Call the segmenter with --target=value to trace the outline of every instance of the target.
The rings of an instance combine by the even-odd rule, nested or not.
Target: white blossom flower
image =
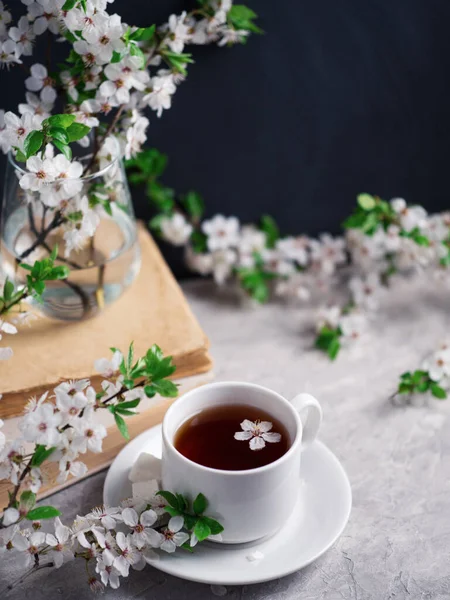
[[[101,506],[93,509],[90,513],[86,515],[86,518],[90,520],[99,521],[104,528],[108,530],[115,529],[117,523],[123,520],[121,514],[121,510],[117,507],[113,507]]]
[[[265,248],[267,241],[266,234],[262,231],[253,226],[244,226],[240,231],[239,239],[237,243],[239,251],[242,255],[251,255],[256,252],[259,253]]]
[[[30,114],[36,116],[42,120],[49,117],[53,107],[52,103],[47,103],[43,101],[35,94],[31,92],[26,92],[26,103],[20,103],[18,106],[20,114]]]
[[[122,512],[122,519],[125,524],[132,529],[131,539],[133,543],[138,549],[142,549],[148,541],[148,535],[149,529],[154,525],[158,518],[156,512],[151,509],[142,512],[140,516],[138,514],[133,508],[125,508]]]
[[[15,525],[13,528],[9,526],[0,533],[0,554],[6,551],[16,550],[15,549],[14,541],[18,535],[22,537],[19,526]],[[19,540],[19,546],[21,541]]]
[[[231,274],[233,266],[236,262],[237,255],[235,251],[230,249],[225,249],[213,252],[212,257],[213,263],[212,267],[214,280],[218,285],[222,285]]]
[[[450,376],[450,349],[441,349],[434,353],[422,363],[423,370],[427,371],[430,377],[433,381],[438,382],[446,376]]]
[[[41,91],[41,98],[43,102],[53,104],[57,96],[56,91],[53,86],[54,82],[48,74],[46,67],[40,63],[36,63],[30,68],[31,76],[25,80],[25,85],[28,90],[34,92]]]
[[[56,405],[60,412],[62,420],[65,424],[73,424],[75,420],[79,417],[81,413],[88,403],[87,399],[84,393],[80,392],[76,392],[74,395],[59,391],[56,397]]]
[[[158,75],[152,78],[149,84],[150,91],[143,96],[142,103],[149,106],[153,110],[157,112],[157,116],[160,117],[163,110],[168,110],[171,106],[171,98],[176,90],[176,86],[174,82],[174,78],[172,73],[166,73],[162,71],[158,71]]]
[[[23,151],[23,145],[27,136],[32,130],[40,128],[40,118],[30,114],[23,114],[21,118],[9,111],[4,114],[4,121],[5,129],[3,134],[6,141],[8,141],[10,146],[16,146]]]
[[[92,544],[87,540],[86,534],[92,534],[100,548],[105,548],[106,544],[105,535],[105,529],[102,527],[97,525],[84,517],[77,516],[71,528],[73,537],[75,537],[79,543],[83,548],[90,549],[92,548]],[[96,550],[94,545],[94,552],[93,556],[96,556]]]
[[[149,530],[147,536],[150,543],[154,548],[159,548],[169,553],[175,552],[176,548],[182,545],[189,540],[189,534],[181,531],[184,524],[184,518],[181,516],[176,516],[169,519],[168,527],[162,530],[162,532],[158,532],[154,530]]]
[[[65,198],[73,197],[81,191],[83,185],[80,179],[83,171],[83,167],[81,163],[76,161],[69,161],[63,154],[59,154],[51,161],[56,174],[54,178],[58,181]]]
[[[285,258],[295,261],[302,266],[306,266],[309,260],[308,250],[309,246],[309,239],[305,236],[300,236],[296,237],[288,237],[278,240],[276,244],[276,247]]]
[[[14,546],[19,552],[18,562],[22,568],[29,568],[34,563],[35,555],[39,553],[45,545],[46,539],[46,534],[42,532],[34,532],[26,537],[25,535],[17,536],[14,541]]]
[[[119,351],[115,351],[111,360],[105,358],[97,359],[94,363],[94,367],[96,371],[100,373],[103,377],[107,379],[111,378],[114,374],[118,372],[121,363],[123,359],[123,354]]]
[[[207,236],[207,246],[210,251],[220,250],[224,250],[232,246],[236,246],[239,238],[239,220],[235,217],[231,217],[227,218],[219,214],[209,220],[205,220],[202,224],[202,230]]]
[[[103,553],[97,557],[97,561],[95,569],[100,576],[102,582],[104,586],[110,585],[112,589],[117,589],[120,585],[119,577],[120,573],[118,569],[113,565],[115,558],[112,554],[108,552]]]
[[[341,337],[342,341],[353,341],[361,337],[365,330],[367,325],[367,321],[365,317],[361,314],[355,313],[350,313],[346,315],[343,315],[339,322],[339,326],[341,331]]]
[[[48,553],[53,561],[56,568],[61,567],[63,563],[73,559],[74,555],[72,551],[72,546],[73,544],[71,536],[71,531],[69,527],[63,525],[59,517],[56,517],[55,522],[55,535],[46,533],[46,544],[51,547],[50,551]]]
[[[29,15],[34,18],[33,30],[36,35],[40,35],[48,30],[55,35],[59,33],[60,29],[60,23],[59,18],[60,10],[64,4],[64,0],[46,0],[43,2],[33,2],[29,7]]]
[[[89,386],[90,382],[88,379],[83,379],[79,380],[71,380],[65,381],[60,384],[56,387],[54,389],[55,394],[58,399],[58,394],[66,394],[73,395],[77,392],[81,392]]]
[[[183,53],[184,45],[189,42],[191,36],[189,23],[186,22],[186,13],[185,11],[179,16],[173,14],[169,17],[168,24],[168,28],[169,34],[166,39],[167,44],[172,51],[176,53]]]
[[[328,234],[322,234],[318,240],[311,239],[309,244],[312,258],[319,270],[328,275],[330,275],[334,273],[337,266],[344,264],[346,262],[345,245],[344,239],[340,237],[334,237]]]
[[[0,319],[0,341],[2,338],[2,333],[13,334],[17,334],[17,328],[13,325],[7,322]],[[0,360],[8,360],[13,356],[13,351],[11,347],[2,347],[0,350]]]
[[[76,118],[76,122],[83,124],[91,128],[97,127],[99,124],[99,119],[95,115],[100,109],[100,104],[93,100],[86,100],[81,103],[77,112],[73,113]]]
[[[69,257],[72,251],[81,249],[85,246],[87,242],[94,234],[100,222],[100,218],[97,210],[90,208],[87,196],[74,198],[76,201],[71,208],[75,212],[81,213],[81,219],[76,221],[71,221],[65,224],[65,230],[63,236],[65,243],[65,257]]]
[[[31,24],[26,16],[22,16],[18,22],[17,27],[11,27],[9,30],[9,36],[17,45],[17,50],[20,55],[28,56],[32,55],[32,47],[35,37]]]
[[[90,46],[92,52],[95,56],[95,61],[99,64],[103,64],[110,63],[114,51],[121,52],[125,47],[122,37],[124,32],[124,28],[119,15],[115,14],[99,22],[97,27],[84,31],[84,38]]]
[[[192,225],[188,223],[185,217],[180,213],[175,212],[172,216],[162,218],[159,224],[162,236],[165,240],[176,246],[182,246],[186,244],[192,233],[193,229]]]
[[[55,412],[55,407],[50,403],[44,402],[33,411],[26,414],[18,425],[25,440],[31,442],[47,446],[55,446],[58,442],[61,435],[58,428],[62,421],[61,416],[58,412]]]
[[[250,33],[249,31],[241,29],[235,29],[226,27],[218,28],[218,32],[222,36],[218,43],[218,46],[232,45],[233,44],[242,43],[245,39]]]
[[[134,566],[141,561],[141,555],[132,543],[130,535],[126,535],[122,532],[119,531],[116,536],[116,540],[118,556],[114,557],[113,565],[119,572],[122,576],[127,577],[128,575],[130,566]]]
[[[234,439],[241,441],[249,441],[250,450],[257,451],[263,449],[265,446],[266,442],[273,443],[281,442],[281,434],[272,432],[273,424],[267,421],[260,421],[252,422],[246,418],[240,425],[243,431],[234,433]]]
[[[409,232],[416,228],[420,229],[426,226],[427,213],[423,207],[419,206],[412,206],[408,207],[406,201],[402,198],[395,198],[391,200],[391,205],[394,211],[399,215],[401,227],[406,231]]]
[[[261,257],[267,270],[273,273],[286,277],[294,274],[295,268],[293,264],[290,260],[286,260],[283,255],[279,250],[265,248],[261,253]]]
[[[149,125],[149,120],[145,117],[140,117],[132,126],[127,128],[126,135],[126,142],[124,154],[126,159],[130,159],[140,152],[143,144],[144,144],[147,138],[146,131]]]
[[[20,187],[25,190],[36,191],[43,189],[45,185],[54,181],[57,171],[53,161],[55,159],[42,159],[37,156],[28,157],[26,164],[27,172],[21,176],[19,183]]]
[[[330,307],[321,307],[318,312],[316,318],[316,328],[318,332],[325,326],[334,329],[338,326],[341,316],[341,310],[339,306],[335,305]]]
[[[92,420],[92,415],[93,409],[88,406],[84,413],[84,416],[75,421],[74,428],[76,433],[72,443],[74,449],[78,450],[80,453],[84,453],[88,450],[95,453],[100,453],[102,450],[102,440],[107,434],[106,428],[101,424],[95,424]]]
[[[59,473],[55,481],[59,484],[63,484],[68,478],[70,474],[75,478],[83,477],[88,472],[88,468],[86,464],[73,458],[70,458],[67,453],[59,462]],[[71,452],[72,456],[77,456],[77,452]]]
[[[10,64],[19,64],[22,62],[19,58],[20,54],[18,45],[12,39],[8,39],[4,41],[0,41],[0,67],[4,65],[9,68]]]
[[[10,507],[5,510],[3,514],[3,518],[2,522],[5,527],[7,527],[15,523],[19,520],[20,516],[20,515],[19,511],[15,508],[14,507]]]
[[[194,251],[192,247],[188,245],[185,252],[185,260],[188,267],[194,271],[202,275],[206,275],[211,273],[213,268],[213,259],[212,254],[208,253],[198,253]]]
[[[7,32],[7,26],[11,21],[12,17],[11,13],[7,10],[5,8],[3,1],[0,1],[0,36],[1,38],[5,36]]]
[[[370,311],[378,309],[380,296],[382,295],[382,290],[380,278],[378,274],[373,272],[368,275],[363,279],[356,277],[352,278],[349,283],[349,288],[351,292],[354,303],[359,307]]]

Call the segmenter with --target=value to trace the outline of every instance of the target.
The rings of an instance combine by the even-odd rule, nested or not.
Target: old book
[[[95,359],[109,356],[111,346],[126,350],[132,340],[135,345],[135,356],[143,355],[153,343],[157,343],[166,355],[172,355],[177,369],[174,377],[178,379],[210,370],[212,365],[208,352],[208,340],[190,309],[179,286],[165,262],[152,238],[143,225],[139,225],[139,237],[142,254],[142,268],[136,280],[123,296],[93,319],[80,322],[66,322],[40,317],[29,326],[22,326],[17,336],[8,336],[8,343],[15,353],[11,360],[0,362],[0,378],[3,397],[0,401],[0,418],[4,419],[20,414],[29,397],[50,390],[63,380],[70,379],[90,378],[95,383],[98,377],[94,373],[93,366]]]
[[[95,423],[101,423],[107,428],[108,434],[103,441],[103,452],[99,454],[89,453],[80,455],[80,459],[87,465],[88,471],[83,478],[87,477],[109,466],[115,457],[127,442],[118,431],[112,414],[106,410],[100,410],[95,413]],[[130,440],[153,426],[161,422],[166,411],[175,399],[158,398],[152,399],[144,398],[140,403],[138,416],[126,417],[130,438]],[[44,463],[43,470],[46,480],[37,497],[41,499],[81,480],[79,478],[75,479],[70,477],[65,483],[59,484],[55,481],[58,474],[58,463]],[[213,376],[211,372],[200,375],[188,377],[178,382],[180,395],[211,380]],[[15,439],[19,433],[18,427],[19,417],[7,419],[2,429],[7,439]],[[8,490],[14,486],[5,480],[0,480],[0,512],[8,503]],[[31,451],[32,447],[30,444],[25,444],[26,451]]]

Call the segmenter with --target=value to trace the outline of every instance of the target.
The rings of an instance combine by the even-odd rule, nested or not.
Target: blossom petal
[[[177,546],[176,545],[174,541],[170,539],[167,539],[161,544],[160,548],[166,552],[171,553],[175,552]]]
[[[242,441],[245,440],[249,440],[253,437],[253,433],[250,431],[244,431],[240,432],[236,432],[234,435],[234,439]]]
[[[122,514],[123,522],[130,527],[135,527],[138,523],[138,516],[136,511],[132,508],[125,508],[122,512]]]
[[[262,422],[258,423],[258,428],[261,432],[265,433],[271,430],[273,426],[273,425],[271,422],[267,421],[260,421]]]
[[[164,539],[164,536],[160,533],[153,529],[147,529],[145,533],[148,541],[151,546],[155,548],[160,547]]]
[[[168,526],[169,530],[175,533],[179,531],[183,527],[184,521],[184,520],[183,516],[179,515],[172,517],[169,521]]]
[[[250,445],[250,449],[256,451],[260,450],[265,447],[265,442],[263,438],[258,436],[251,438],[249,445]]]
[[[264,433],[263,432],[262,437],[266,442],[275,443],[279,442],[281,439],[281,434],[277,433]]]
[[[189,534],[185,532],[178,532],[180,533],[176,533],[173,537],[173,540],[177,546],[180,546],[186,542],[189,538]]]
[[[17,522],[20,517],[20,515],[19,511],[15,508],[8,508],[4,511],[3,518],[3,524],[4,526],[8,526],[16,522]]]
[[[145,526],[146,527],[150,527],[156,522],[158,517],[154,510],[150,509],[145,511],[141,514],[140,519],[141,524]]]
[[[254,431],[256,427],[256,424],[247,419],[245,419],[240,425],[243,431]]]
[[[45,86],[42,90],[40,96],[42,101],[47,104],[53,104],[56,99],[57,95],[56,91],[53,87],[49,86]]]
[[[12,348],[8,347],[3,347],[5,348],[0,348],[0,360],[8,360],[13,356],[13,352]]]

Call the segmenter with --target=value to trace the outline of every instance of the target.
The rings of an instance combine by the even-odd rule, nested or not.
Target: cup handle
[[[304,447],[308,446],[315,440],[322,421],[322,410],[318,401],[311,395],[307,393],[302,393],[292,398],[291,403],[295,409],[299,414],[303,426],[302,445]]]

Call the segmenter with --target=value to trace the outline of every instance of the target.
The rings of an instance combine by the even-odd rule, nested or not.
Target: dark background
[[[295,0],[248,0],[248,4],[259,14],[264,36],[252,36],[246,45],[231,48],[193,47],[195,64],[190,67],[189,76],[174,95],[172,108],[158,119],[152,111],[148,143],[169,154],[170,164],[163,181],[181,192],[196,188],[205,197],[208,214],[236,214],[243,222],[255,220],[263,213],[272,213],[285,233],[339,231],[339,224],[351,210],[358,192],[366,191],[386,197],[402,196],[433,211],[448,208],[448,150],[450,138],[449,98],[450,94],[450,4],[445,0],[317,0],[310,2]],[[169,14],[191,8],[192,2],[177,0],[117,0],[111,6],[128,23],[144,26],[166,21]],[[23,93],[23,73],[18,69],[0,73],[1,105],[12,109]],[[151,213],[142,190],[133,192],[137,216],[147,220]],[[177,275],[184,275],[180,250],[162,247]]]

